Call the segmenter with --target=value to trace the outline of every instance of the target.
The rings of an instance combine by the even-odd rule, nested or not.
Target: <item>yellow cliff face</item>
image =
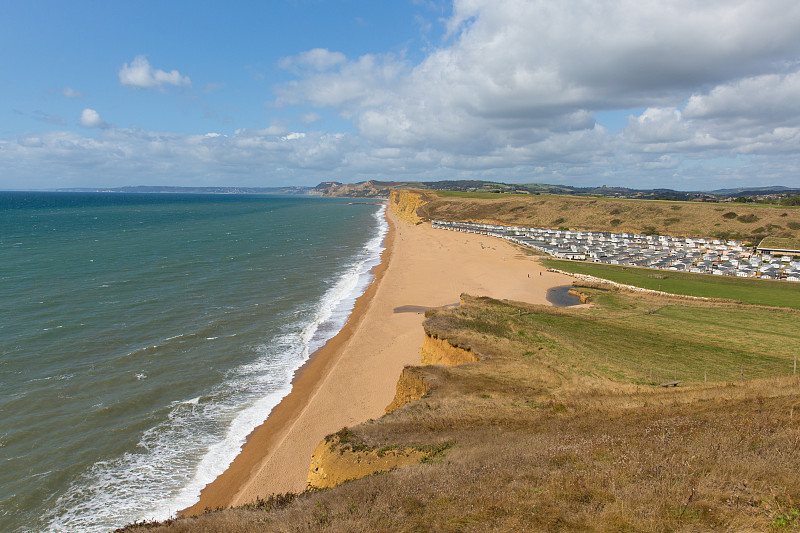
[[[378,450],[350,441],[351,433],[346,428],[336,434],[327,437],[319,443],[312,456],[307,481],[307,489],[318,489],[334,487],[346,481],[357,479],[377,473],[408,465],[417,463],[426,456],[425,452],[411,448],[399,448],[391,447]],[[426,334],[421,349],[421,361],[423,365],[441,364],[450,366],[479,361],[479,356],[471,350],[454,346],[444,339]],[[387,414],[423,397],[431,389],[432,383],[418,367],[406,367],[398,380],[395,397],[385,410]]]
[[[424,221],[418,216],[417,209],[426,203],[422,193],[414,191],[404,190],[393,190],[390,194],[390,206],[394,213],[403,221],[413,224],[418,224]]]
[[[393,400],[386,408],[386,414],[390,413],[415,400],[419,399],[428,392],[429,386],[424,377],[413,367],[405,367],[397,383],[395,396]]]
[[[455,346],[446,340],[426,334],[421,347],[421,365],[434,365],[438,364],[452,366],[478,361],[480,357],[470,350]],[[419,368],[409,366],[403,370],[396,386],[396,393],[392,401],[386,408],[385,412],[388,414],[420,398],[429,393],[433,385],[431,381],[436,379],[421,372]]]
[[[419,463],[427,454],[423,451],[412,449],[402,449],[396,448],[375,450],[352,444],[343,441],[342,437],[337,434],[331,436],[320,442],[312,456],[307,482],[307,488],[313,490],[334,487],[346,481],[357,479],[377,473],[391,470],[398,467]]]
[[[446,340],[433,335],[426,334],[421,349],[421,361],[423,365],[428,365],[441,364],[449,366],[455,366],[466,363],[475,362],[479,360],[478,355],[469,349],[454,346]]]

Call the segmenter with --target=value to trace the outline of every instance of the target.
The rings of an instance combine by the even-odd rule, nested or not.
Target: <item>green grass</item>
[[[625,266],[585,262],[565,261],[548,258],[541,260],[546,266],[569,272],[589,275],[629,285],[681,295],[728,299],[749,304],[800,309],[800,284],[775,280],[765,280],[659,270]]]
[[[797,475],[798,434],[798,378],[791,378],[792,360],[800,343],[799,311],[584,288],[595,304],[587,308],[558,308],[462,295],[459,308],[428,310],[424,326],[428,333],[486,356],[476,363],[457,366],[431,365],[414,369],[431,387],[426,395],[385,416],[338,432],[340,437],[376,450],[411,448],[429,453],[423,462],[347,483],[333,489],[263,499],[250,506],[167,523],[154,531],[155,523],[136,523],[127,530],[172,533],[215,531],[242,533],[257,530],[296,532],[407,531],[640,531],[647,532],[796,530],[799,523],[800,479]],[[680,387],[660,388],[658,382],[671,381],[676,372]],[[742,367],[746,383],[738,383]]]
[[[567,372],[586,373],[620,382],[651,384],[677,379],[686,382],[737,381],[743,369],[746,379],[786,376],[792,373],[793,358],[800,343],[800,331],[797,311],[770,310],[758,307],[706,303],[652,296],[635,296],[630,294],[582,288],[591,294],[595,307],[588,310],[537,308],[535,312],[519,314],[517,307],[486,299],[471,299],[469,307],[429,317],[428,327],[454,331],[470,331],[488,335],[492,338],[505,338],[518,347],[521,360],[548,354]],[[458,342],[469,343],[468,338]]]
[[[615,379],[640,383],[662,382],[677,379],[684,381],[732,381],[738,378],[743,364],[748,378],[787,375],[792,372],[792,357],[800,340],[800,332],[796,326],[797,314],[777,311],[770,312],[759,308],[692,305],[632,299],[618,294],[597,292],[594,298],[604,309],[589,315],[559,316],[549,322],[548,332],[562,346],[569,347],[573,357],[597,372]],[[532,322],[536,321],[535,314],[527,319]]]

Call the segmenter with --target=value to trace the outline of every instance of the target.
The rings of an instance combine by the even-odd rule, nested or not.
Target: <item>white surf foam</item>
[[[371,269],[379,263],[388,226],[384,217],[386,207],[382,206],[376,214],[376,232],[319,301],[309,319],[288,324],[283,333],[258,349],[259,356],[255,362],[241,366],[228,373],[222,383],[206,395],[172,404],[166,420],[144,433],[135,450],[113,459],[96,463],[59,498],[47,517],[47,531],[106,531],[136,520],[165,519],[196,502],[201,489],[224,471],[238,453],[248,434],[266,419],[268,414],[290,390],[292,376],[314,351],[321,347],[343,327],[357,299],[372,281]]]
[[[157,510],[156,515],[163,518],[168,517],[177,510],[188,507],[196,502],[203,487],[212,481],[227,468],[239,452],[250,432],[263,422],[271,411],[291,390],[291,380],[295,371],[307,361],[310,354],[320,348],[342,329],[357,299],[366,289],[372,280],[371,270],[379,263],[388,226],[384,217],[386,207],[382,206],[375,215],[377,226],[376,235],[367,242],[358,257],[343,273],[335,284],[327,291],[318,304],[313,320],[304,327],[297,338],[290,334],[283,337],[277,344],[284,347],[282,359],[287,363],[277,367],[281,370],[276,374],[276,362],[271,356],[263,357],[253,364],[241,366],[238,372],[260,376],[270,375],[269,381],[276,381],[282,384],[277,389],[255,401],[239,412],[230,425],[223,439],[211,446],[201,460],[191,481],[172,499]],[[293,351],[290,358],[285,356]]]

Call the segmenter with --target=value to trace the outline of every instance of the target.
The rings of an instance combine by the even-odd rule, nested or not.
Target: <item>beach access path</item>
[[[304,491],[312,452],[324,437],[345,427],[381,417],[394,396],[397,381],[404,366],[419,364],[424,315],[416,309],[458,304],[461,293],[547,305],[546,294],[549,288],[571,284],[573,278],[546,270],[536,261],[508,242],[479,235],[435,230],[428,224],[412,225],[399,219],[387,208],[390,229],[381,263],[375,270],[375,280],[357,302],[345,328],[314,355],[295,377],[292,391],[270,414],[269,418],[250,435],[241,452],[226,471],[204,489],[198,503],[179,514],[185,515],[202,513],[205,509],[244,504],[276,493]]]

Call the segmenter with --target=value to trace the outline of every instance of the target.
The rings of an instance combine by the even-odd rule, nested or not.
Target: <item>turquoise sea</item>
[[[0,531],[107,531],[135,520],[167,517],[195,502],[200,490],[226,468],[249,433],[289,391],[293,371],[342,327],[355,301],[371,280],[370,270],[378,263],[387,227],[382,215],[385,207],[336,199],[239,195],[152,195],[0,192]]]

